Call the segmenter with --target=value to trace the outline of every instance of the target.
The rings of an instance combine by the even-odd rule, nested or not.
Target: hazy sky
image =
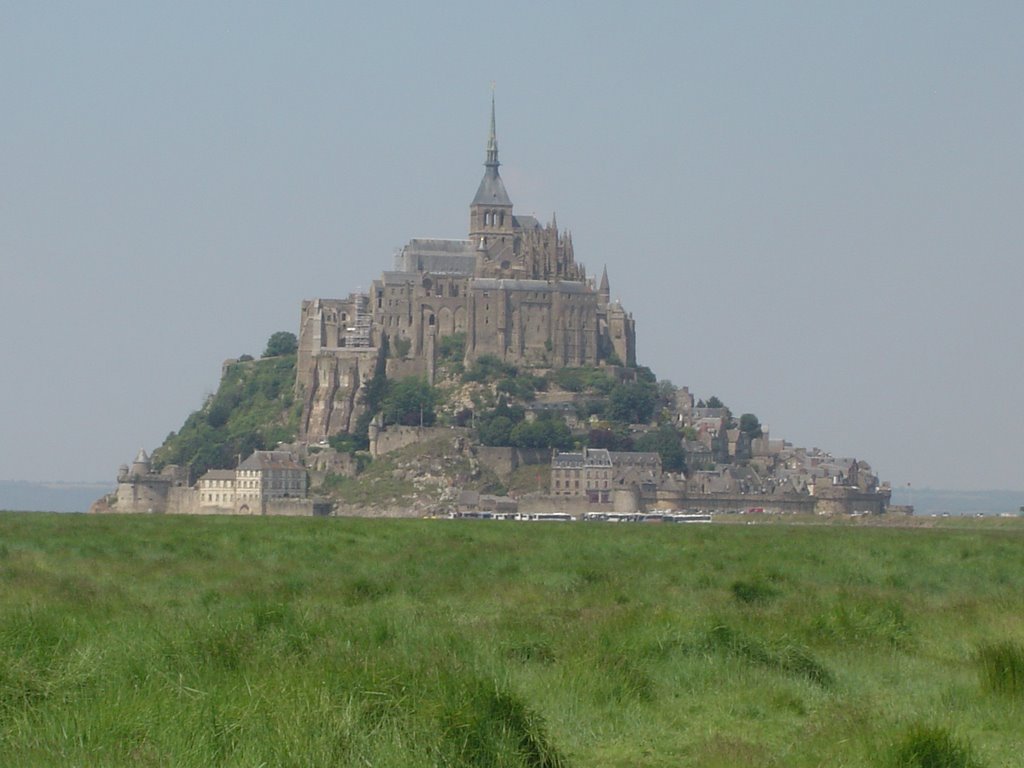
[[[224,358],[259,353],[274,330],[296,330],[302,298],[345,296],[391,267],[393,252],[413,236],[465,237],[470,202],[483,171],[491,82],[496,82],[501,172],[517,212],[559,219],[592,274],[607,264],[613,292],[636,317],[640,362],[703,398],[716,394],[737,413],[754,411],[777,438],[866,460],[896,486],[1023,489],[1024,363],[1022,312],[1024,217],[1024,3],[528,3],[496,6],[468,3],[54,3],[0,2],[0,342],[0,479],[110,480],[141,446],[152,449],[215,389]]]

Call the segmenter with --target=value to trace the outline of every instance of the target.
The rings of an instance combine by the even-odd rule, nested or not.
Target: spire
[[[471,205],[506,206],[511,207],[511,202],[498,172],[498,148],[496,134],[495,105],[494,95],[492,90],[492,99],[489,134],[488,138],[485,165],[485,173]]]
[[[610,287],[606,265],[603,270],[599,286],[599,293],[603,295],[607,298],[610,294]]]
[[[500,164],[498,160],[498,148],[496,136],[495,103],[494,91],[492,86],[492,99],[490,123],[490,128],[487,146],[485,166],[497,168]]]

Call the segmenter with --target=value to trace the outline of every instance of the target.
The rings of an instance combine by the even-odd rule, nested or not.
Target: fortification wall
[[[739,512],[754,508],[763,509],[766,513],[781,514],[812,514],[815,510],[815,497],[794,494],[781,495],[759,494],[694,493],[674,491],[657,491],[655,498],[647,504],[650,509],[700,510],[730,512]]]
[[[519,514],[556,513],[564,513],[579,517],[589,512],[602,512],[609,513],[617,511],[613,503],[589,503],[585,497],[573,497],[541,495],[528,495],[520,498],[518,506]]]
[[[396,380],[409,377],[425,377],[427,374],[427,367],[426,360],[421,357],[416,358],[403,358],[399,359],[393,358],[388,359],[386,363],[386,374],[389,380]]]
[[[815,489],[815,510],[818,514],[825,515],[854,514],[880,514],[884,512],[890,499],[890,494],[886,492],[869,492],[843,486],[822,486]]]
[[[199,492],[190,487],[174,487],[168,492],[167,503],[165,511],[170,514],[197,514],[201,513],[199,501]],[[201,511],[209,513],[206,509]]]
[[[441,437],[448,438],[468,435],[469,430],[464,428],[403,426],[393,425],[379,432],[375,441],[371,441],[370,447],[372,455],[379,456],[395,451],[415,443]]]
[[[267,515],[286,516],[313,516],[314,512],[314,502],[310,499],[284,498],[272,499],[265,501],[263,514]]]
[[[551,452],[547,449],[527,449],[499,446],[478,446],[477,451],[477,457],[480,463],[495,473],[503,481],[507,480],[518,467],[526,465],[549,465],[551,460]]]

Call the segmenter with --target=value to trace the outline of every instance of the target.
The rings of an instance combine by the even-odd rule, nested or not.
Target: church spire
[[[512,205],[498,171],[498,148],[496,135],[495,100],[492,91],[492,100],[489,132],[487,146],[485,166],[485,173],[471,205],[472,207],[489,206],[487,211],[488,221],[478,223],[490,225],[490,218],[497,207],[506,207],[510,209]],[[477,231],[479,227],[471,224],[471,232]],[[511,226],[511,211],[509,210],[508,225]],[[484,212],[481,208],[481,217]],[[498,221],[502,220],[499,215]]]
[[[490,123],[490,127],[486,155],[485,166],[497,168],[500,164],[498,160],[498,148],[496,136],[495,103],[495,97],[492,89],[492,99]]]

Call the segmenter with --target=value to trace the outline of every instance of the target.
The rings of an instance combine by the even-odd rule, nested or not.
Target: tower
[[[489,135],[486,152],[485,172],[470,207],[470,220],[469,237],[477,250],[492,252],[493,245],[511,245],[513,238],[513,220],[512,205],[498,171],[499,164],[496,131],[494,97],[492,93],[492,104]]]

